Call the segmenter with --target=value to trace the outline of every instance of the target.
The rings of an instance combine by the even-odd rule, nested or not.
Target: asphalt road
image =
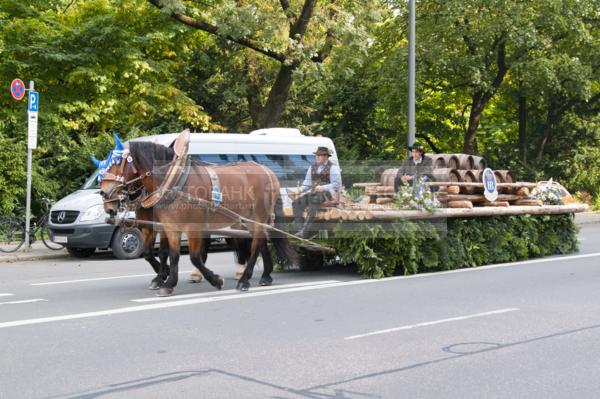
[[[225,289],[219,293],[206,283],[187,284],[184,271],[174,297],[159,300],[146,287],[152,275],[144,260],[122,262],[103,255],[84,261],[70,259],[0,264],[0,398],[445,398],[592,398],[600,395],[600,224],[584,225],[580,234],[581,252],[570,256],[442,273],[367,281],[338,268],[319,272],[276,272],[275,285],[266,289],[254,287],[244,295],[232,290],[234,286],[231,252],[210,253],[209,265],[227,279]],[[182,256],[182,270],[190,270],[189,257]]]

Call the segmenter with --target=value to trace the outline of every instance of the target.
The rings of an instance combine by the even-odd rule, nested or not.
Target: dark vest
[[[328,162],[323,168],[321,172],[317,174],[318,166],[316,163],[311,166],[311,172],[312,186],[315,187],[319,185],[325,185],[331,183],[330,176],[331,162]]]

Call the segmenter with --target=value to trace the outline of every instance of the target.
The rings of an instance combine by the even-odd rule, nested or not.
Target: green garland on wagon
[[[449,219],[442,222],[416,221],[401,221],[384,224],[372,224],[361,229],[350,229],[348,223],[340,223],[335,228],[335,239],[330,244],[344,263],[356,265],[358,273],[370,278],[379,278],[396,275],[406,275],[427,272],[439,271],[521,260],[557,254],[565,254],[577,251],[577,235],[578,231],[571,214],[563,215],[529,215]]]

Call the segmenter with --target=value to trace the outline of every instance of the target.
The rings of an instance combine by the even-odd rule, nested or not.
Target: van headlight
[[[80,218],[80,222],[86,221],[90,221],[98,219],[101,217],[105,216],[104,205],[102,204],[98,204],[100,205],[95,205],[87,209]]]

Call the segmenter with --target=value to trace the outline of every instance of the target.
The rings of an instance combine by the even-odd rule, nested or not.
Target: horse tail
[[[297,253],[286,236],[276,231],[269,231],[269,237],[275,249],[278,258],[283,261],[288,263],[293,268],[297,268],[299,264],[299,258]],[[275,216],[274,221],[274,225],[277,229],[284,230],[285,225],[285,221],[282,201],[280,196],[278,196],[274,210]]]

